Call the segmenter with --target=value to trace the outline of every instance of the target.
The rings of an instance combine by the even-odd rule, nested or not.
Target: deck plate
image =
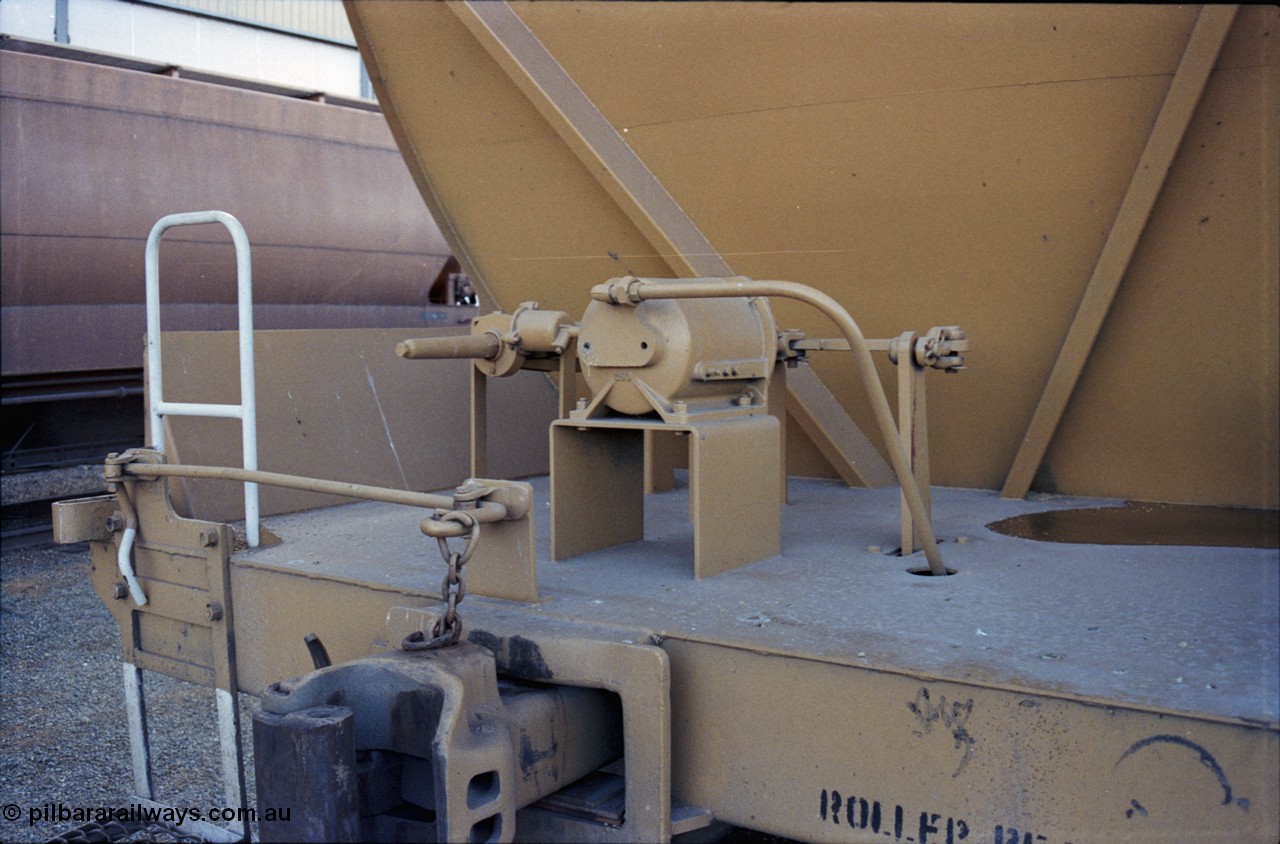
[[[1003,536],[983,526],[1020,513],[1120,503],[1062,496],[1012,502],[987,491],[934,489],[935,524],[946,563],[958,573],[941,579],[910,574],[924,559],[895,557],[898,491],[850,489],[835,481],[792,479],[782,518],[782,554],[700,582],[693,579],[692,538],[685,488],[646,497],[645,540],[559,562],[550,562],[547,478],[534,478],[541,602],[526,611],[541,616],[658,630],[663,636],[897,673],[1280,728],[1280,551],[1264,549],[1059,544]],[[264,524],[285,541],[280,545],[237,554],[236,563],[373,586],[424,598],[434,596],[443,568],[437,549],[418,532],[421,510],[393,505],[359,503],[267,519]],[[510,609],[522,606],[470,595],[461,609],[489,602]]]

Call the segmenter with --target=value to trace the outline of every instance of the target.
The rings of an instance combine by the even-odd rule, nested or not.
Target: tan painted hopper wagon
[[[229,801],[246,805],[235,693],[253,694],[257,811],[292,806],[292,821],[257,819],[263,840],[694,841],[742,828],[799,840],[916,842],[1275,841],[1280,827],[1280,567],[1276,543],[1280,261],[1280,15],[1275,7],[699,3],[358,3],[347,8],[382,107],[418,188],[485,306],[469,333],[285,332],[150,335],[150,448],[107,460],[114,495],[57,506],[63,540],[92,539],[96,587],[122,626],[138,795],[151,799],[141,675],[154,670],[217,687]],[[235,221],[216,216],[166,218],[165,225]]]

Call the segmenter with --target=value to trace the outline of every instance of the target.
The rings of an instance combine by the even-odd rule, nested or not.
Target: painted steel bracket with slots
[[[54,504],[54,536],[56,543],[90,542],[92,585],[121,630],[123,675],[135,797],[143,804],[156,806],[143,671],[153,671],[215,689],[217,728],[221,750],[221,777],[226,808],[239,809],[247,806],[241,736],[230,562],[235,535],[231,525],[184,518],[173,512],[166,483],[127,479],[128,494],[142,526],[132,549],[134,571],[148,599],[144,605],[130,600],[130,589],[118,573],[118,554],[123,542],[123,519],[115,496],[104,495]],[[234,841],[243,839],[243,825],[237,822],[225,827],[188,819],[179,828],[208,841]],[[140,452],[142,459],[160,460],[156,452]]]

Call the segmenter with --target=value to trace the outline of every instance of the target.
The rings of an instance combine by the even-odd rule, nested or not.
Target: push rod
[[[123,464],[122,469],[127,474],[140,477],[181,477],[255,483],[318,493],[411,506],[448,510],[458,510],[452,497],[443,495],[310,478],[271,472],[248,470],[230,467],[215,467],[178,464],[160,464],[136,462]],[[477,507],[466,511],[482,524],[504,520],[508,514],[506,506],[495,502],[480,502]],[[466,528],[459,523],[456,535],[465,534]]]
[[[398,356],[408,359],[477,359],[492,360],[497,358],[502,349],[502,343],[496,335],[487,332],[473,335],[454,335],[441,337],[410,339],[397,344],[394,350]]]
[[[630,278],[617,279],[591,288],[593,300],[616,304],[637,304],[645,300],[671,299],[761,297],[782,297],[804,302],[821,311],[831,319],[849,342],[857,370],[864,386],[904,497],[915,522],[932,575],[946,575],[946,571],[919,488],[911,471],[909,459],[898,435],[887,398],[875,368],[867,342],[855,321],[837,301],[819,290],[796,282],[772,280],[752,280],[741,276],[723,279],[670,281]]]

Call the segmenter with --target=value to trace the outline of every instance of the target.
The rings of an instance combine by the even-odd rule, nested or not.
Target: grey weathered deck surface
[[[534,478],[541,601],[530,613],[652,629],[670,637],[733,644],[759,652],[786,653],[910,674],[1270,725],[1280,723],[1280,553],[1275,550],[1058,544],[1006,537],[983,527],[996,520],[1025,512],[1099,505],[1096,499],[1001,500],[993,491],[934,489],[935,526],[947,564],[959,572],[948,578],[919,577],[905,570],[925,565],[920,553],[908,559],[868,551],[868,547],[897,548],[897,490],[851,490],[836,482],[792,479],[783,518],[783,554],[698,583],[692,576],[692,532],[683,489],[647,498],[645,541],[560,562],[550,562],[548,480]],[[312,576],[357,580],[424,598],[436,593],[444,569],[437,550],[418,530],[422,511],[393,505],[359,503],[265,520],[283,544],[236,555],[252,565],[301,570]]]

